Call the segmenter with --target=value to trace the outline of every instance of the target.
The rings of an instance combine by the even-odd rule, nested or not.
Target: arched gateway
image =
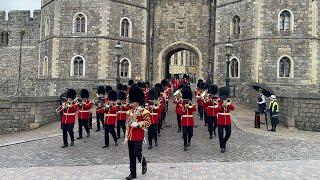
[[[188,62],[184,62],[179,64],[175,64],[178,66],[184,64],[186,68],[186,72],[184,73],[188,73],[188,70],[195,72],[196,77],[199,79],[199,78],[203,78],[202,66],[203,62],[202,54],[200,50],[195,46],[189,43],[180,41],[176,42],[168,45],[160,51],[159,55],[157,57],[157,64],[156,62],[157,70],[154,78],[155,82],[159,82],[163,79],[168,76],[170,72],[170,68],[171,68],[175,65],[170,62],[173,55],[185,50],[190,52],[190,55],[194,55],[194,59],[193,59],[195,63],[191,64],[191,66],[187,66],[190,65]]]

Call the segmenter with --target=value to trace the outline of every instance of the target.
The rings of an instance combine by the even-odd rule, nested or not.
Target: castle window
[[[174,56],[174,65],[178,65],[178,53],[175,53]]]
[[[44,32],[45,36],[45,37],[49,35],[50,33],[50,19],[51,18],[47,17],[45,23],[45,34]]]
[[[71,64],[71,71],[70,75],[73,76],[85,76],[85,61],[84,57],[77,55],[79,56],[76,56],[72,59]]]
[[[189,66],[196,66],[196,58],[194,53],[190,51],[189,62]]]
[[[181,65],[184,65],[184,51],[179,52],[181,53],[181,57],[180,55],[181,59]]]
[[[120,65],[120,76],[123,78],[131,78],[131,64],[130,60],[126,59],[122,59]]]
[[[293,24],[293,14],[288,10],[284,10],[280,12],[279,17],[279,30],[282,31],[288,31],[292,30]]]
[[[42,70],[42,74],[43,76],[47,76],[48,74],[48,57],[46,56],[43,61],[42,67],[43,69]]]
[[[238,36],[239,36],[241,31],[240,24],[240,17],[237,15],[235,15],[232,19],[232,34],[237,37]]]
[[[278,78],[288,78],[293,77],[293,73],[292,68],[293,70],[293,64],[291,58],[287,56],[283,56],[278,62]]]
[[[74,25],[73,32],[78,33],[86,33],[87,31],[87,16],[86,18],[85,14],[81,13],[77,13],[74,17],[74,21],[73,19]]]
[[[132,24],[130,20],[131,19],[126,18],[122,18],[120,22],[120,36],[123,37],[127,37],[131,38],[131,34]]]
[[[4,31],[0,33],[0,46],[7,46],[9,43],[9,33],[5,31]]]
[[[240,63],[238,58],[234,57],[232,58],[231,58],[229,70],[230,74],[229,76],[232,78],[239,78],[240,72]]]

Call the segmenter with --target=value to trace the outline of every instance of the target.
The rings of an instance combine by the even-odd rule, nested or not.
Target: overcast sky
[[[5,10],[7,13],[10,10],[30,10],[32,11],[36,9],[36,10],[41,8],[41,0],[0,0],[0,10]]]

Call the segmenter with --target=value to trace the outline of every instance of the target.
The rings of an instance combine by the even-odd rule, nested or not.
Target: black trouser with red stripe
[[[157,133],[158,129],[158,124],[151,124],[148,129],[148,141],[150,146],[152,146],[152,140],[154,137],[156,144],[157,142],[157,135],[158,137]]]
[[[198,104],[198,111],[200,118],[200,120],[203,120],[203,114],[204,116],[203,112],[204,114],[203,110],[203,106],[199,106]]]
[[[71,139],[71,142],[74,142],[74,134],[73,127],[74,129],[74,124],[62,124],[63,138],[64,145],[68,145],[68,133]]]
[[[177,114],[177,120],[178,126],[178,130],[181,131],[181,115]]]
[[[98,113],[96,114],[97,124],[97,130],[100,130],[100,123],[101,121],[103,128],[104,126],[104,113]]]
[[[82,137],[82,128],[83,126],[86,131],[88,136],[90,134],[89,127],[89,120],[82,119],[78,119],[78,123],[79,137]]]
[[[191,141],[191,139],[193,135],[193,126],[183,126],[182,129],[183,133],[184,145],[186,148]]]
[[[146,161],[144,157],[142,159],[142,147],[143,141],[128,141],[129,156],[130,162],[130,174],[134,176],[136,176],[136,159],[138,159],[138,161],[144,165],[146,164]]]
[[[115,130],[115,125],[105,125],[105,145],[108,146],[109,146],[109,133],[111,134],[113,138],[115,143],[117,142],[117,138]]]
[[[117,120],[117,137],[120,138],[120,136],[121,130],[120,132],[121,128],[125,136],[126,130],[126,120]]]
[[[225,148],[226,146],[226,144],[231,135],[231,125],[218,125],[218,130],[219,138],[220,148]],[[226,132],[225,137],[224,135],[224,131]]]
[[[217,121],[217,117],[208,116],[208,130],[210,137],[212,137],[213,132],[215,136],[216,135]]]

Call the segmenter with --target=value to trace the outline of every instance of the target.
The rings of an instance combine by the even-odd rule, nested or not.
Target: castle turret
[[[14,11],[9,11],[8,16],[8,21],[12,23],[30,22],[28,21],[30,21],[30,16],[31,14],[29,10],[12,10]]]
[[[6,13],[5,11],[0,11],[0,23],[4,22],[5,21]]]

